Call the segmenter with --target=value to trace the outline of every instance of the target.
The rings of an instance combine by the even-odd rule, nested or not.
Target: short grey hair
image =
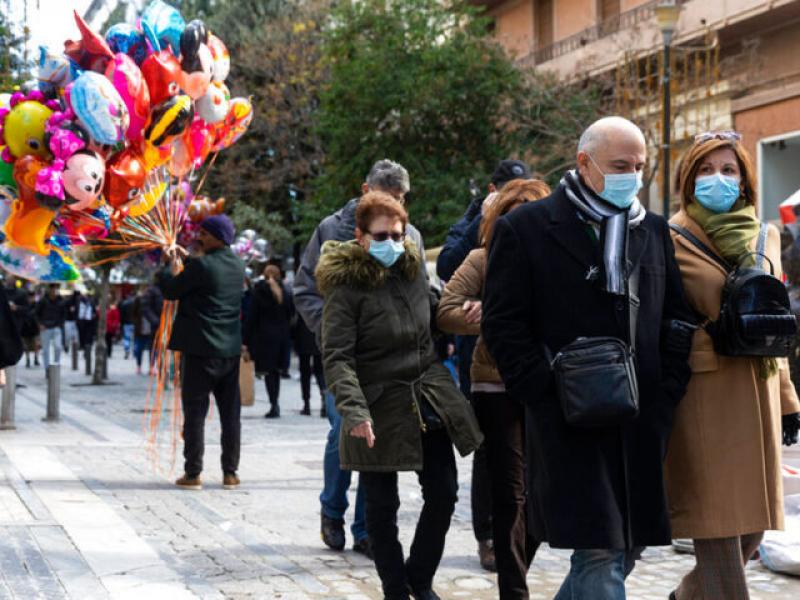
[[[611,116],[602,118],[594,122],[584,131],[580,137],[577,148],[578,152],[584,152],[591,154],[600,146],[608,143],[609,134],[625,131],[638,136],[644,140],[644,136],[641,130],[636,124],[629,120],[619,116]]]
[[[408,172],[403,166],[396,162],[386,159],[376,161],[366,178],[366,183],[372,189],[382,191],[399,191],[405,194],[410,191],[410,180]]]

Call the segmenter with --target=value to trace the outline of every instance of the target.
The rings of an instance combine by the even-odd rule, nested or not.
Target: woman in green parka
[[[372,191],[361,198],[356,213],[356,241],[325,243],[316,272],[317,285],[325,300],[322,324],[322,349],[325,374],[342,418],[340,457],[342,469],[360,471],[366,499],[366,526],[386,599],[436,599],[431,585],[444,548],[446,535],[457,498],[457,477],[453,444],[464,457],[478,447],[483,439],[470,405],[455,386],[446,368],[437,359],[431,334],[432,297],[422,261],[414,243],[404,239],[408,216],[403,206],[386,194]],[[416,471],[421,485],[424,503],[407,562],[398,539],[397,516],[399,504],[397,471]]]

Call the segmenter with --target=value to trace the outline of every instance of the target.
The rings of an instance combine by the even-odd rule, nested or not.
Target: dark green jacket
[[[238,356],[241,352],[242,341],[240,316],[244,279],[244,264],[227,246],[197,258],[190,259],[182,272],[174,276],[166,269],[158,273],[157,284],[166,300],[178,300],[179,304],[169,348],[195,356],[221,358]]]
[[[322,349],[326,380],[336,399],[336,406],[343,419],[340,440],[341,468],[360,471],[402,471],[422,469],[422,422],[419,412],[419,400],[426,399],[445,423],[451,439],[461,455],[467,455],[480,445],[482,437],[472,408],[456,387],[448,371],[437,359],[431,335],[431,295],[416,245],[407,239],[405,253],[391,269],[384,268],[355,242],[325,242],[316,272],[317,287],[324,298],[322,325]],[[364,421],[372,422],[376,438],[374,448],[368,449],[365,439],[349,436],[351,429]]]

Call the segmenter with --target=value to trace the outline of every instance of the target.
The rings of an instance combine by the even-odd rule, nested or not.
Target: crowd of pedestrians
[[[310,415],[313,376],[329,423],[320,504],[321,540],[337,552],[345,548],[349,488],[359,473],[351,530],[353,549],[373,559],[387,600],[437,599],[434,584],[458,495],[455,453],[473,455],[471,501],[480,565],[497,573],[500,599],[528,599],[527,576],[540,543],[572,551],[569,569],[555,600],[624,600],[625,582],[646,547],[671,544],[674,537],[692,539],[697,563],[669,596],[676,600],[748,600],[745,566],[757,550],[764,531],[784,527],[780,448],[798,443],[800,404],[787,359],[797,343],[798,292],[785,293],[780,232],[758,219],[754,166],[735,131],[699,134],[678,166],[679,211],[669,221],[648,211],[638,198],[647,157],[644,135],[631,121],[609,116],[590,125],[576,142],[575,164],[552,190],[520,160],[500,160],[484,197],[476,198],[450,230],[436,263],[441,286],[428,275],[422,235],[410,222],[404,199],[412,187],[407,169],[387,159],[374,163],[358,196],[318,223],[289,285],[280,264],[269,262],[252,285],[232,248],[235,227],[225,214],[203,220],[193,254],[175,246],[164,252],[165,265],[153,282],[108,308],[105,333],[111,341],[122,335],[126,359],[132,348],[139,372],[158,328],[164,300],[180,301],[169,348],[181,352],[184,472],[175,484],[189,490],[203,487],[204,426],[213,392],[221,424],[222,486],[237,489],[241,441],[240,361],[250,359],[265,382],[271,419],[280,418],[280,389],[292,347],[299,357],[304,415]],[[12,281],[6,292],[9,317],[36,361],[40,345],[45,366],[57,360],[71,322],[83,347],[92,342],[95,303],[79,293],[64,301],[54,285],[38,300]],[[407,554],[398,540],[398,472],[416,472],[424,501]],[[800,281],[796,268],[788,270],[788,283]],[[455,357],[457,373],[444,366]]]

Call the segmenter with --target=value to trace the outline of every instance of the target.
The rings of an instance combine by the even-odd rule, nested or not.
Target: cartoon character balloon
[[[93,139],[102,144],[115,144],[125,139],[125,134],[129,126],[130,119],[128,109],[111,81],[102,75],[91,71],[85,71],[68,89],[69,103],[81,124]]]
[[[80,41],[66,40],[64,53],[68,58],[83,69],[95,71],[99,73],[104,72],[108,61],[113,58],[113,53],[104,39],[91,29],[77,11],[73,11],[74,18],[82,37]]]
[[[127,23],[118,23],[111,26],[106,34],[105,39],[112,52],[125,54],[132,58],[137,65],[141,65],[147,56],[147,45],[144,34],[139,31],[133,26]]]
[[[154,146],[162,146],[170,143],[177,137],[182,135],[193,119],[194,113],[192,101],[188,95],[180,95],[166,100],[154,108],[152,110],[145,129],[144,140]]]
[[[155,51],[160,51],[168,46],[176,57],[180,51],[180,39],[185,26],[185,22],[179,11],[161,0],[153,0],[145,9],[141,16],[140,25],[147,39]]]
[[[150,98],[149,91],[141,72],[133,60],[127,54],[117,53],[109,63],[106,75],[112,83],[127,107],[130,121],[127,131],[127,139],[134,142],[140,138],[150,110]]]
[[[0,144],[6,145],[1,158],[7,162],[12,162],[17,158],[28,155],[34,155],[44,159],[50,156],[44,141],[45,124],[59,104],[53,100],[45,102],[43,94],[37,90],[26,96],[20,92],[13,94],[10,100],[10,108],[0,108]]]
[[[205,95],[196,100],[195,104],[198,115],[205,121],[210,124],[215,124],[224,120],[228,113],[230,102],[230,93],[226,85],[220,81],[212,81]]]
[[[174,56],[167,51],[161,51],[150,56],[144,61],[141,67],[141,71],[149,90],[151,106],[156,106],[168,98],[179,94],[182,75],[180,64]]]
[[[212,74],[213,81],[223,82],[227,77],[230,70],[230,55],[228,50],[224,43],[216,36],[212,33],[209,33],[207,44],[211,53],[213,61]]]
[[[72,81],[77,77],[79,70],[76,65],[67,60],[63,54],[57,54],[52,52],[45,46],[39,46],[39,54],[37,76],[39,90],[48,95],[55,96]]]
[[[57,211],[41,205],[36,197],[35,188],[37,175],[47,164],[36,156],[27,155],[14,162],[14,175],[18,188],[18,197],[14,204],[4,228],[4,232],[8,240],[15,245],[38,254],[43,255],[50,253],[46,242],[50,226]]]
[[[186,27],[181,36],[181,61],[182,75],[181,86],[184,92],[194,99],[199,98],[205,94],[211,81],[213,61],[211,52],[206,44],[208,38],[208,34],[203,22],[199,20],[192,20]]]
[[[192,222],[198,223],[210,216],[224,213],[225,199],[226,198],[222,197],[215,201],[211,201],[209,197],[200,195],[194,198],[190,205],[188,214],[189,218]]]
[[[125,210],[129,216],[136,217],[145,214],[151,210],[164,194],[166,187],[166,182],[160,181],[154,181],[147,185],[147,172],[144,160],[133,148],[128,148],[113,156],[107,163],[106,181],[104,191],[105,198],[112,207],[119,210]]]
[[[213,150],[218,151],[227,148],[237,141],[246,132],[253,118],[253,112],[252,105],[247,98],[238,97],[231,100],[228,114],[223,122],[218,124],[216,128],[217,131]]]

